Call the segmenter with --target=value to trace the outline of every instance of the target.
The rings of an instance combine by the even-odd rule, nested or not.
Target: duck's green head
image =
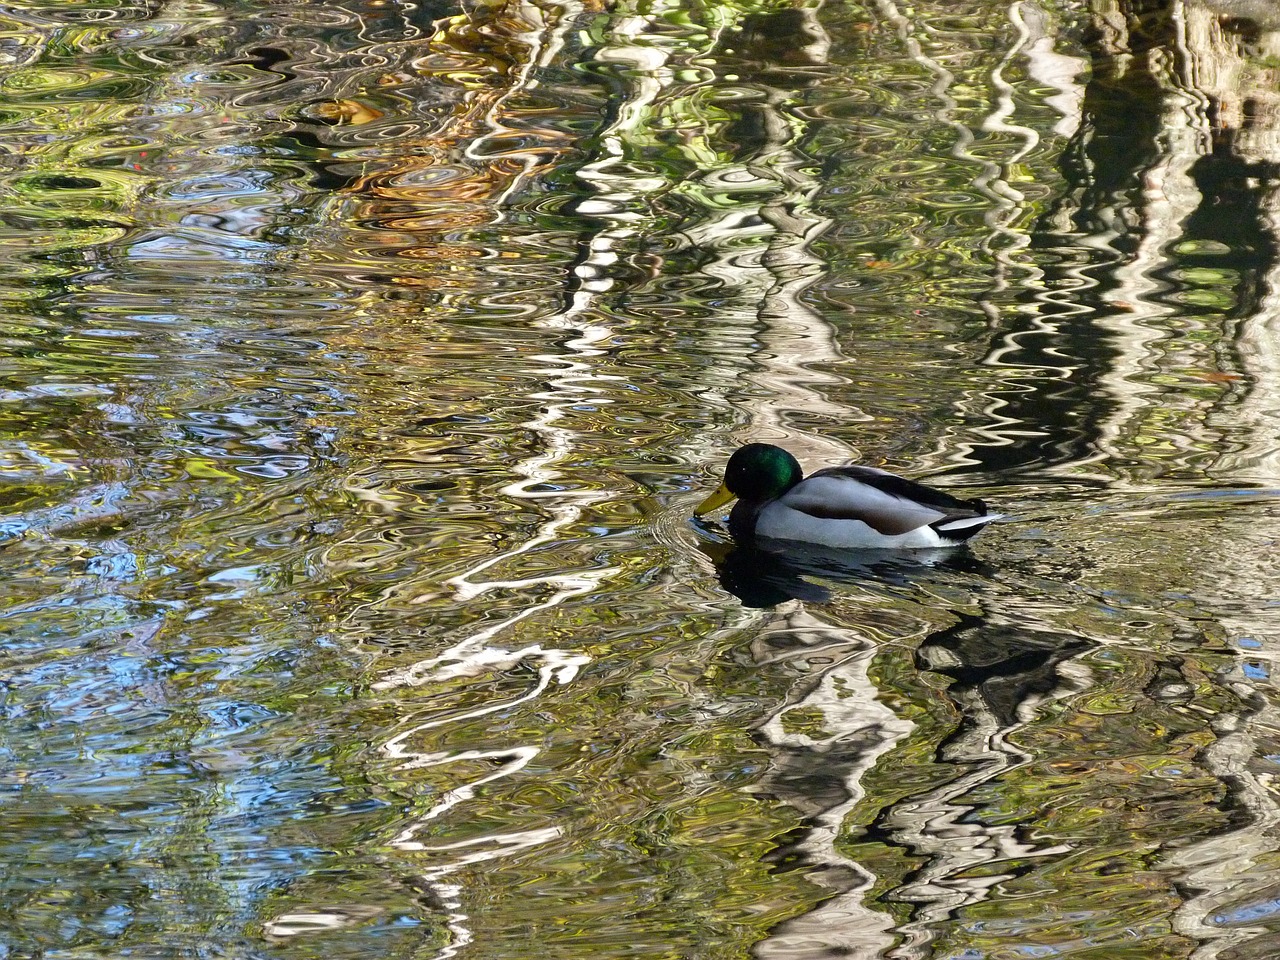
[[[803,479],[803,471],[794,457],[782,448],[768,444],[752,443],[741,448],[729,459],[722,484],[695,509],[695,515],[705,514],[737,497],[748,503],[761,503],[779,497]]]

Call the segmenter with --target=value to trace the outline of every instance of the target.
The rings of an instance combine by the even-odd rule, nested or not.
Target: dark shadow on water
[[[1097,645],[1086,638],[1025,621],[1011,622],[997,615],[985,614],[978,616],[959,614],[959,622],[931,635],[915,649],[915,666],[947,677],[953,682],[948,693],[962,716],[971,721],[976,702],[981,704],[981,711],[991,716],[1002,731],[1019,723],[1018,709],[1062,685],[1057,668],[1060,663],[1078,657]]]

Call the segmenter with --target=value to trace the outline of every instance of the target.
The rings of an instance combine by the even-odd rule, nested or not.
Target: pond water
[[[1280,418],[1278,321],[1276,24],[1223,16],[1222,3],[978,2],[488,4],[16,1],[0,17],[0,958],[730,958],[1264,958],[1280,950],[1280,701],[1271,678],[1280,621]],[[986,501],[1008,516],[963,551],[939,555],[760,556],[733,546],[719,520],[691,520],[733,449],[750,439],[784,443],[810,467],[856,458]]]

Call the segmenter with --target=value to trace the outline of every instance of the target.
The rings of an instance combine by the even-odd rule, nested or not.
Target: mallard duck
[[[694,510],[699,516],[738,498],[729,519],[729,531],[738,541],[750,541],[758,537],[853,549],[879,548],[900,549],[951,547],[964,543],[1001,515],[990,513],[980,499],[960,500],[948,494],[876,468],[853,465],[822,469],[805,478],[797,460],[784,449],[770,444],[752,443],[737,450],[728,462],[722,484]]]

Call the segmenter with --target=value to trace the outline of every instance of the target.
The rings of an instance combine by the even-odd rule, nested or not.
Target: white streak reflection
[[[801,608],[784,615],[761,639],[803,644],[797,655],[806,658],[830,656],[837,648],[846,651],[839,661],[825,671],[803,696],[779,709],[760,729],[761,735],[778,752],[770,771],[779,784],[764,786],[804,812],[809,825],[793,852],[809,865],[808,879],[832,890],[832,896],[814,909],[779,926],[752,953],[763,960],[803,960],[814,955],[814,946],[821,943],[824,954],[871,960],[894,942],[892,915],[869,906],[865,897],[878,878],[868,868],[841,853],[837,845],[847,816],[867,793],[861,782],[882,756],[910,736],[917,726],[881,702],[878,688],[867,673],[879,641],[823,622]],[[836,801],[784,787],[789,763],[811,768],[817,755],[828,777],[838,782]],[[787,721],[791,711],[818,712],[826,737],[788,730]],[[758,650],[757,661],[777,660]]]

